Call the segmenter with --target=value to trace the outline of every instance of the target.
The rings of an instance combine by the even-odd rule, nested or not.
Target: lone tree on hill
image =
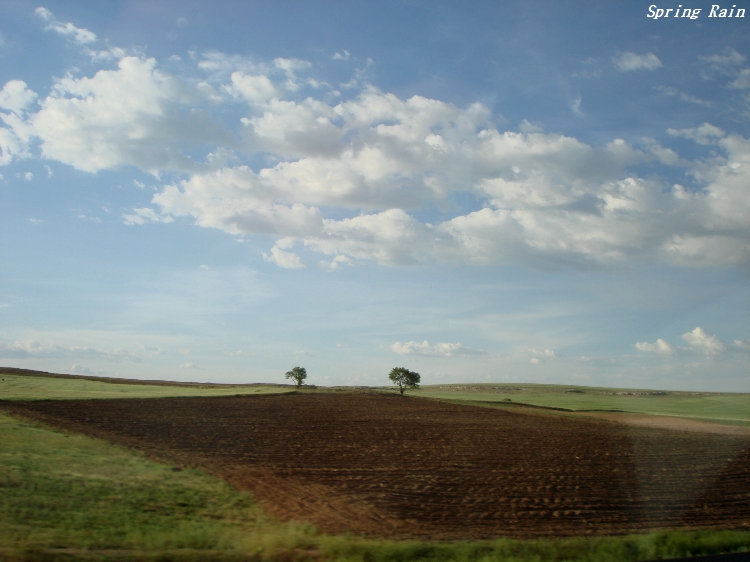
[[[284,375],[286,379],[293,379],[296,384],[298,389],[301,387],[304,381],[307,377],[307,374],[305,368],[299,367],[295,367]]]
[[[406,388],[419,388],[420,374],[401,367],[391,369],[389,376],[390,380],[399,387],[401,395],[403,395]]]

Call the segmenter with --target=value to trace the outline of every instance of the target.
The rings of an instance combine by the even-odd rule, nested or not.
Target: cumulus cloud
[[[41,150],[44,157],[69,164],[80,170],[91,172],[131,165],[149,171],[178,170],[196,170],[196,164],[183,153],[183,146],[211,141],[233,142],[231,138],[224,135],[208,115],[196,108],[183,111],[183,105],[196,101],[192,91],[176,78],[156,69],[156,60],[125,56],[119,61],[117,70],[100,70],[92,78],[67,76],[57,81],[52,93],[41,102],[42,108],[32,118],[33,133],[41,139]]]
[[[726,136],[726,133],[721,129],[708,123],[704,123],[697,128],[675,129],[670,128],[666,131],[671,135],[689,139],[703,145],[715,144],[717,140]]]
[[[662,339],[657,339],[655,344],[644,342],[639,342],[635,345],[640,351],[665,355],[671,355],[678,352],[683,353],[702,353],[708,356],[715,356],[723,353],[728,350],[726,344],[720,340],[717,336],[709,334],[700,327],[696,327],[695,329],[682,335],[682,338],[689,346],[677,348]],[[734,343],[734,347],[742,349],[744,343],[737,339]]]
[[[271,250],[270,255],[264,252],[263,255],[264,260],[272,262],[279,266],[279,267],[292,269],[305,267],[299,256],[293,253],[284,251],[276,245]]]
[[[639,70],[654,70],[662,66],[662,64],[658,57],[652,53],[648,53],[644,55],[639,55],[632,52],[623,52],[615,55],[612,61],[618,71],[623,72],[627,72]]]
[[[552,360],[557,359],[557,355],[555,354],[554,350],[548,349],[539,350],[534,348],[528,350],[529,355],[531,355],[529,362],[535,365],[539,364],[540,362],[544,362]]]
[[[685,264],[744,263],[748,258],[748,226],[725,220],[750,208],[740,184],[747,179],[748,141],[706,123],[694,129],[670,130],[673,135],[719,145],[729,157],[711,166],[695,166],[707,185],[700,191],[688,193],[681,187],[668,191],[660,184],[625,174],[628,166],[654,157],[669,165],[687,166],[673,151],[647,143],[648,153],[617,139],[600,148],[558,134],[499,132],[486,124],[487,110],[478,105],[462,110],[440,102],[418,98],[403,101],[391,95],[369,90],[356,100],[331,107],[320,101],[269,103],[262,116],[246,120],[248,143],[290,158],[256,172],[244,166],[194,174],[188,179],[166,187],[153,198],[164,214],[191,215],[199,225],[222,229],[233,234],[246,233],[295,238],[314,251],[395,265],[434,260],[480,263],[519,261],[530,263],[606,264],[639,256]],[[406,210],[446,199],[453,193],[466,190],[466,172],[470,167],[475,180],[468,190],[487,202],[485,208],[432,225],[418,222]],[[360,215],[335,220],[326,218],[320,208],[326,206],[360,211]]]
[[[656,343],[652,344],[647,342],[638,342],[635,344],[637,349],[644,352],[661,354],[664,355],[670,355],[675,353],[676,349],[669,343],[662,339],[657,339]]]
[[[18,80],[11,80],[5,84],[0,93],[0,108],[8,112],[0,112],[0,120],[5,126],[0,128],[0,165],[6,165],[16,158],[24,158],[30,156],[28,151],[29,140],[33,132],[25,112],[38,95],[28,88],[25,82]]]
[[[701,327],[696,327],[693,331],[683,334],[682,339],[686,341],[692,349],[706,354],[707,355],[714,355],[722,353],[726,350],[726,345],[714,335],[707,334]]]
[[[4,85],[0,95],[0,108],[10,111],[19,115],[22,115],[27,107],[37,98],[37,94],[33,91],[27,88],[26,83],[20,80],[11,80]]]
[[[460,342],[454,343],[443,343],[431,344],[426,340],[420,343],[412,341],[403,343],[396,342],[389,347],[395,353],[401,355],[413,355],[450,357],[458,355],[473,355],[482,354],[482,352],[463,346]]]
[[[300,92],[313,65],[300,59],[278,58],[266,63],[216,52],[190,55],[200,77],[184,80],[161,70],[154,59],[121,55],[115,68],[58,79],[35,113],[29,109],[37,96],[20,81],[9,82],[0,94],[0,165],[28,155],[31,139],[38,138],[41,156],[89,172],[133,166],[159,177],[167,171],[183,173],[161,184],[150,205],[123,214],[125,223],[137,225],[188,217],[199,226],[220,229],[232,235],[263,235],[270,238],[265,259],[282,267],[302,267],[302,258],[288,250],[295,245],[323,255],[318,266],[329,269],[366,260],[392,266],[430,262],[488,264],[515,262],[538,267],[602,267],[638,259],[684,265],[747,266],[750,262],[750,194],[750,143],[742,136],[729,134],[708,122],[693,128],[668,130],[673,136],[712,146],[716,153],[704,160],[686,162],[674,151],[648,139],[635,146],[618,138],[596,146],[522,122],[520,131],[498,130],[489,107],[477,103],[462,107],[417,95],[406,99],[370,86],[353,89],[348,99],[329,91],[305,97]],[[634,171],[637,165],[655,161],[687,170],[694,185],[666,185],[652,173],[646,180]],[[662,64],[654,54],[618,53],[613,61],[620,70],[653,69]],[[231,104],[243,114],[230,127],[219,124],[211,114],[217,104]],[[434,224],[416,218],[435,209],[445,210]],[[477,201],[474,207],[450,214],[458,199]],[[710,60],[709,64],[733,66],[734,52],[724,55],[730,61]],[[56,21],[43,7],[38,14],[48,22]]]

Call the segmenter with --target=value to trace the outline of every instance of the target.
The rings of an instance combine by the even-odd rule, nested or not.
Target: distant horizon
[[[187,381],[156,379],[137,379],[101,376],[68,374],[0,366],[0,371],[12,369],[25,372],[19,376],[34,376],[34,372],[41,376],[50,376],[54,378],[69,378],[116,384],[120,381],[140,383],[147,385],[151,383],[167,383],[166,386],[202,386],[235,387],[264,386],[297,388],[294,383],[277,382],[227,383],[204,381]],[[418,388],[429,387],[451,387],[468,386],[506,388],[510,385],[545,386],[579,388],[585,388],[595,390],[624,390],[666,392],[692,394],[750,394],[749,392],[690,391],[670,389],[625,387],[612,387],[575,384],[541,383],[511,381],[507,382],[468,382],[450,383],[420,384]],[[343,388],[376,389],[392,388],[398,390],[395,385],[324,385],[303,383],[302,387],[329,389]],[[412,392],[420,389],[408,389],[407,392]]]
[[[223,3],[120,0],[104,3],[15,0],[0,6],[0,361],[13,367],[117,378],[281,383],[292,365],[305,364],[311,385],[376,386],[396,364],[420,372],[423,384],[524,383],[750,393],[750,37],[744,12],[713,18],[707,6],[695,17],[655,17],[679,6],[545,1],[283,2]]]

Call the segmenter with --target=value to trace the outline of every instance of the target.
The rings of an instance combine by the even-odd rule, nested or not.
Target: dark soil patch
[[[267,511],[282,518],[310,521],[324,532],[339,533],[349,531],[377,537],[439,539],[560,536],[638,532],[647,530],[707,527],[750,529],[750,437],[739,435],[722,435],[628,426],[604,420],[534,415],[384,394],[318,393],[232,397],[41,401],[0,403],[0,409],[144,451],[151,457],[184,466],[200,467],[263,499]]]

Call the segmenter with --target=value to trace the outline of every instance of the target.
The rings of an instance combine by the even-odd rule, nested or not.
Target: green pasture
[[[354,536],[325,536],[303,523],[283,523],[263,515],[262,507],[249,496],[202,472],[153,463],[141,455],[95,439],[60,432],[0,414],[0,560],[53,561],[87,560],[220,561],[260,560],[281,561],[465,561],[488,562],[603,561],[620,562],[748,550],[750,546],[750,532],[730,531],[693,531],[612,537],[522,541],[500,538],[490,541],[429,542],[375,540]]]
[[[184,386],[133,384],[123,384],[116,382],[107,382],[77,378],[59,378],[2,373],[0,369],[0,400],[84,399],[181,397],[198,396],[220,396],[246,394],[261,394],[291,392],[293,387],[249,385],[245,386],[218,385]]]
[[[526,404],[550,408],[559,408],[572,411],[610,411],[681,417],[713,422],[746,425],[750,425],[750,394],[732,393],[701,393],[647,390],[524,384],[463,384],[459,385],[429,385],[410,392],[414,395],[447,400],[490,404],[511,407],[515,404]]]

